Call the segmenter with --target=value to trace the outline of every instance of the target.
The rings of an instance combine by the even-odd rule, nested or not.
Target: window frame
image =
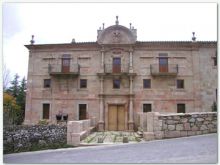
[[[143,79],[143,88],[146,89],[150,89],[151,87],[151,79]],[[145,80],[146,82],[147,84],[145,84]],[[147,85],[149,86],[144,86]],[[147,82],[148,80],[148,83]]]
[[[186,113],[186,104],[184,103],[178,103],[177,106],[177,113]],[[182,112],[181,108],[183,108],[183,111],[185,112]],[[179,106],[184,106],[180,108]]]
[[[51,88],[51,79],[44,79],[44,88]]]
[[[142,112],[145,113],[152,112],[152,104],[150,103],[143,103],[142,106]],[[150,104],[150,112],[149,109],[145,109],[145,105],[148,106],[149,106]],[[146,108],[147,108],[147,107],[146,106]],[[146,110],[148,111],[145,111]],[[148,107],[148,108],[149,108],[149,107]]]
[[[88,107],[87,104],[83,103],[79,103],[81,104],[78,104],[78,120],[86,120],[87,118]],[[84,106],[85,110],[85,118],[83,119],[80,118],[80,116],[81,118],[80,113],[82,109],[81,110],[82,107],[80,106],[84,105],[85,107]]]
[[[177,79],[176,82],[176,88],[179,89],[185,89],[185,83],[184,79]]]
[[[80,89],[87,89],[88,85],[87,83],[87,79],[80,79],[79,84],[80,82]],[[83,81],[85,81],[85,85],[83,85]]]
[[[119,79],[113,79],[113,89],[120,89],[121,85],[121,80]],[[118,87],[114,86],[118,84],[114,82],[117,81],[119,82]]]
[[[49,103],[43,103],[43,106],[42,106],[42,119],[46,119],[46,120],[49,120],[50,119],[50,104]],[[49,111],[47,112],[48,114],[47,115],[45,111]],[[48,115],[48,118],[45,117]],[[49,106],[47,108],[45,106]],[[47,108],[49,108],[47,109]]]

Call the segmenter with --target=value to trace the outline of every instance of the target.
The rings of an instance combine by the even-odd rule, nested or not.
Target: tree
[[[6,92],[4,92],[3,95],[3,111],[4,121],[4,125],[13,124],[17,124],[18,115],[21,109],[19,105],[17,105],[16,100],[15,98],[8,93]]]
[[[21,113],[19,115],[18,121],[20,124],[24,121],[25,109],[26,91],[25,93],[26,89],[26,80],[24,76],[23,78],[20,85],[19,86],[18,94],[16,98],[16,101],[18,105],[19,105],[21,109]]]
[[[9,93],[14,97],[16,98],[18,96],[19,90],[19,79],[18,81],[19,77],[18,74],[15,74],[14,78],[11,82],[11,87],[9,87],[8,91],[7,89],[8,93]]]

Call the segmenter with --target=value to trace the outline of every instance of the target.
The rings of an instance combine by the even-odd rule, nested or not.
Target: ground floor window
[[[185,113],[185,104],[177,104],[177,113]]]
[[[87,112],[87,105],[85,104],[79,104],[79,120],[84,120],[88,118],[86,117],[87,115],[86,116]]]
[[[152,111],[151,106],[151,104],[143,104],[143,112],[151,112]]]
[[[43,119],[49,119],[49,118],[50,104],[43,104]]]

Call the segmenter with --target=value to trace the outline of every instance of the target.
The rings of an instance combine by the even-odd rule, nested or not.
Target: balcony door
[[[62,60],[62,72],[65,73],[69,73],[70,71],[70,55],[63,55]]]
[[[121,71],[121,58],[113,58],[113,62],[112,71],[114,73],[120,73]]]
[[[159,57],[159,72],[164,72],[162,73],[167,72],[168,72],[168,58],[166,57]]]

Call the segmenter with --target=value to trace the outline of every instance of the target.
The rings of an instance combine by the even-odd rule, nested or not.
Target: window
[[[119,89],[120,87],[120,80],[119,79],[115,79],[114,81],[113,79],[113,88],[115,89]]]
[[[177,104],[177,113],[185,113],[185,104]]]
[[[151,88],[151,79],[143,79],[143,88]]]
[[[177,88],[179,89],[183,89],[184,87],[184,80],[177,80]]]
[[[163,73],[166,72],[164,73],[168,72],[168,54],[166,53],[159,53],[159,71],[161,74],[161,72]]]
[[[84,120],[88,118],[86,117],[87,115],[86,116],[87,111],[86,113],[87,105],[85,104],[79,104],[79,120]]]
[[[215,66],[217,66],[217,57],[213,57],[214,65]]]
[[[80,79],[80,88],[87,88],[87,79]]]
[[[62,56],[62,72],[67,73],[70,71],[70,55],[66,54]]]
[[[49,119],[49,118],[50,104],[43,104],[43,119]]]
[[[143,104],[143,112],[151,112],[152,111],[151,106],[151,104]]]
[[[113,73],[120,73],[121,71],[121,58],[113,58],[113,66],[112,70],[113,68]]]
[[[51,86],[51,79],[44,79],[44,88],[50,88]]]

